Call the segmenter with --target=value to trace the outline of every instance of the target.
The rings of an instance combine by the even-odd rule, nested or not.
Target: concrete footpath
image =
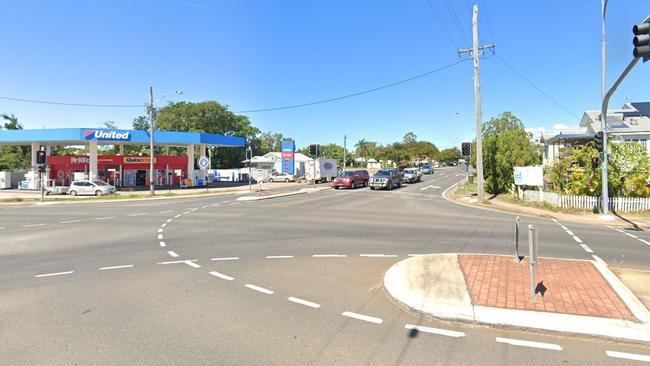
[[[643,342],[650,342],[650,312],[628,288],[605,266],[593,261],[540,258],[537,266],[536,285],[537,294],[534,302],[530,295],[529,265],[526,260],[520,262],[511,256],[460,254],[451,253],[414,256],[396,263],[385,273],[384,286],[390,296],[403,306],[423,316],[486,324],[521,327]]]

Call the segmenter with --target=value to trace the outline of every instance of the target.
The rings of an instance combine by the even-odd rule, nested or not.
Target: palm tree
[[[23,126],[18,122],[18,118],[13,114],[10,115],[6,114],[2,114],[0,117],[7,122],[4,123],[4,128],[10,130],[18,130],[23,129]]]
[[[355,154],[359,157],[360,157],[365,161],[367,160],[368,150],[368,142],[364,139],[360,139],[355,146],[356,150],[355,149]]]

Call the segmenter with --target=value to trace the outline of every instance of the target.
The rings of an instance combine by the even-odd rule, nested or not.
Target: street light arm
[[[627,75],[638,62],[640,58],[636,57],[629,64],[621,75],[604,96],[601,108],[601,122],[602,124],[601,129],[605,130],[606,126],[606,113],[608,108],[608,104],[611,97],[618,87],[622,82]]]

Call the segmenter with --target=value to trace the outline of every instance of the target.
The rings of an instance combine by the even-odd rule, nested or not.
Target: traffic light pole
[[[639,57],[635,57],[626,68],[618,79],[604,96],[601,108],[601,128],[603,132],[602,175],[602,211],[605,216],[609,215],[609,205],[608,182],[608,173],[607,169],[608,165],[607,125],[607,111],[610,98],[624,79],[638,62],[640,58]]]

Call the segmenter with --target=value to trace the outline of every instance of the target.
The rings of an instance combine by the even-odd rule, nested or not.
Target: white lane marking
[[[566,226],[562,225],[560,225],[562,229],[569,231],[567,230],[569,230]]]
[[[76,223],[83,221],[81,220],[67,220],[69,221],[64,221],[60,222],[61,224]]]
[[[347,255],[343,254],[316,254],[311,257],[318,258],[338,258],[347,257]]]
[[[583,249],[587,252],[590,253],[594,253],[593,251],[588,245],[584,244],[580,244]]]
[[[411,257],[416,256],[422,256],[427,254],[407,254],[407,256]]]
[[[219,257],[217,258],[211,258],[211,261],[226,261],[235,260],[239,260],[239,257]]]
[[[283,259],[294,258],[294,256],[288,255],[277,255],[275,256],[266,256],[266,259]]]
[[[35,276],[36,278],[54,276],[65,275],[74,273],[74,271],[68,271],[64,272],[58,272],[54,273],[40,274]]]
[[[638,239],[638,237],[632,234],[626,232],[625,235],[626,235],[633,238]]]
[[[234,277],[229,276],[215,271],[210,271],[209,273],[214,276],[222,279],[230,281],[234,280]]]
[[[246,284],[245,287],[265,294],[270,295],[274,294],[274,292],[270,290],[264,288],[251,284]]]
[[[166,223],[169,223],[173,221],[173,219],[169,218],[171,219],[166,220]]]
[[[99,268],[99,270],[110,270],[117,269],[130,268],[134,266],[132,265],[120,265],[116,266],[112,266],[104,267]]]
[[[167,223],[163,223],[162,225],[161,223],[161,228],[165,228],[167,225]]]
[[[205,205],[200,208],[203,208],[204,209],[209,207],[209,205]]]
[[[193,262],[194,261],[186,260],[188,261],[184,261],[184,263],[191,267],[196,268],[200,268],[202,267],[198,264]]]
[[[178,254],[173,251],[168,251],[168,253],[170,256],[175,258],[179,256]]]
[[[195,208],[190,209],[190,211],[194,211],[198,210],[198,207],[193,207]]]
[[[160,246],[162,247],[166,247],[166,243],[164,241],[160,241]]]
[[[496,337],[496,341],[500,343],[504,343],[509,344],[515,346],[519,346],[544,349],[560,351],[562,350],[561,346],[555,344],[529,341],[516,339]]]
[[[174,264],[185,263],[187,262],[198,261],[198,259],[193,259],[191,260],[180,260],[172,261],[158,262],[157,264],[161,265]]]
[[[553,221],[556,223],[558,223],[558,220],[553,218],[553,219],[550,220]]]
[[[4,230],[5,228],[4,227],[0,227],[0,230]]]
[[[607,266],[607,263],[598,256],[596,255],[592,255],[592,256],[596,262],[597,262],[603,265]]]
[[[193,211],[187,211],[182,214],[188,214],[192,212]]]
[[[374,257],[372,258],[379,257],[398,257],[398,255],[394,255],[380,254],[360,254],[361,257]]]
[[[133,217],[138,216],[148,215],[146,214],[148,213],[138,213],[134,214],[130,214],[129,216]]]
[[[622,233],[626,234],[624,233],[626,232],[620,229],[617,228],[613,229],[619,232]]]
[[[313,308],[320,308],[321,305],[316,303],[305,300],[298,298],[292,297],[288,297],[287,300],[296,303]]]
[[[38,224],[35,224],[25,225],[22,227],[34,227],[45,226],[48,224],[42,223]]]
[[[410,330],[413,329],[423,332],[428,333],[446,336],[459,338],[460,337],[464,337],[466,333],[462,332],[435,328],[415,325],[407,324],[406,323],[405,328]]]
[[[574,236],[571,237],[578,243],[583,243],[583,241],[578,237],[574,235]]]
[[[162,214],[165,213],[174,212],[172,211],[174,210],[167,210],[163,211],[158,212]]]
[[[344,316],[360,320],[377,324],[381,324],[383,321],[382,319],[374,317],[356,313],[346,311],[341,314]]]
[[[566,230],[567,234],[571,236],[574,236],[575,235],[572,231],[568,230]]]
[[[182,216],[182,214],[178,214],[174,216],[174,218],[178,218]]]
[[[624,352],[610,351],[606,351],[606,353],[609,357],[625,359],[646,362],[650,362],[650,355],[645,355],[629,353]]]
[[[158,239],[160,239],[158,240],[163,239],[163,234],[158,234]]]
[[[237,205],[240,203],[238,202],[234,202],[232,203],[228,204],[230,205]]]
[[[643,239],[639,239],[639,240],[647,245],[650,245],[650,242],[647,241]]]
[[[158,231],[158,233],[161,233],[165,230],[163,228],[159,228]]]
[[[108,216],[106,217],[102,217],[94,218],[94,220],[100,220],[113,219],[116,217],[112,216]]]

